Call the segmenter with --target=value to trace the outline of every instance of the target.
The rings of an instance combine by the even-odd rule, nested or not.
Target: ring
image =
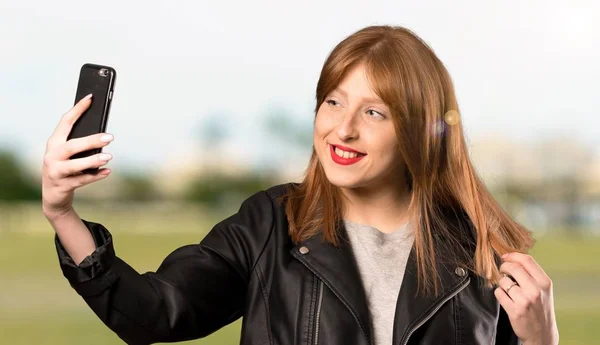
[[[512,282],[514,283],[510,285],[505,291],[508,293],[511,288],[519,284],[515,283],[517,282]]]

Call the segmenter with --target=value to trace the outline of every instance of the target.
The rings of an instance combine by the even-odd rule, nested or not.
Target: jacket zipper
[[[456,295],[465,288],[467,287],[470,282],[470,277],[452,293],[445,298],[432,310],[418,323],[413,327],[409,331],[405,339],[402,343],[402,345],[406,345],[411,335],[415,331],[432,317],[441,307],[445,303]]]
[[[359,319],[351,307],[336,291],[336,290],[330,287],[331,290],[336,296],[343,303],[353,316],[364,336],[367,343],[370,345],[371,343],[366,336],[366,332],[362,327]],[[324,279],[320,273],[309,264],[305,260],[305,259],[298,255],[297,252],[293,252],[293,255],[318,277],[319,277],[322,284]]]
[[[318,344],[319,328],[319,323],[321,307],[322,303],[323,293],[323,283],[320,279],[318,289],[319,293],[318,304],[316,314],[315,323],[315,327],[314,344],[316,345]]]

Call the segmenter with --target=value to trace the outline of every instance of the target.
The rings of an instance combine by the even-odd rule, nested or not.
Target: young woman
[[[274,186],[248,197],[235,214],[215,225],[201,242],[179,248],[166,257],[156,272],[138,273],[115,254],[111,233],[101,224],[81,219],[72,207],[73,190],[106,177],[111,170],[103,169],[96,175],[77,174],[81,170],[106,164],[99,156],[68,160],[73,153],[104,146],[113,139],[102,134],[66,141],[71,126],[91,102],[87,98],[64,115],[48,142],[43,171],[43,212],[56,231],[55,242],[64,276],[105,324],[128,344],[183,341],[203,337],[243,316],[241,344],[367,344],[378,345],[433,344],[558,344],[551,280],[527,252],[534,243],[529,232],[511,219],[496,203],[476,173],[469,159],[451,78],[431,49],[412,32],[402,27],[374,26],[359,30],[338,44],[325,62],[317,85],[313,153],[302,182]]]

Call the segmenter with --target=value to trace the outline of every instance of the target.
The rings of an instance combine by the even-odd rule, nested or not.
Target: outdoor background
[[[535,232],[538,241],[532,253],[553,280],[561,344],[588,345],[600,343],[600,128],[598,85],[600,78],[600,23],[592,20],[600,11],[599,2],[565,1],[490,2],[468,1],[372,1],[368,2],[340,1],[289,2],[279,1],[127,1],[0,1],[0,331],[2,344],[118,344],[122,343],[86,306],[61,275],[53,243],[53,231],[43,216],[40,201],[40,174],[46,142],[64,112],[72,107],[80,65],[89,62],[114,66],[118,75],[107,131],[116,137],[103,151],[113,153],[110,177],[77,191],[75,205],[80,217],[104,224],[113,234],[117,253],[140,272],[155,270],[166,255],[181,245],[199,242],[213,225],[237,210],[242,200],[260,189],[283,182],[300,181],[311,151],[314,95],[320,69],[331,49],[342,39],[366,25],[391,24],[407,26],[426,41],[445,64],[453,78],[473,162],[490,189],[512,216]],[[189,342],[196,344],[237,344],[240,320],[204,340]]]

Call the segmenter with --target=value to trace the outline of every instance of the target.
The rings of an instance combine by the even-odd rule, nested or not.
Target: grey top
[[[414,231],[409,221],[392,233],[385,233],[371,226],[344,219],[344,222],[365,290],[372,323],[373,345],[392,345],[393,325],[397,299],[404,274],[408,257],[414,241]]]

